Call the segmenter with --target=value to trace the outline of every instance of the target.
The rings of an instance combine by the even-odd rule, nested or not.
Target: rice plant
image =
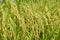
[[[60,1],[58,0],[0,0],[0,40],[60,40]]]

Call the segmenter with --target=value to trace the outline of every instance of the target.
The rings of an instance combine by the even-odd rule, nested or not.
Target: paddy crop
[[[58,0],[4,0],[0,1],[0,40],[60,40],[60,1]]]

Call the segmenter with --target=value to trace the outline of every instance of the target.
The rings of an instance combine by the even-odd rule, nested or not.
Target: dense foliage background
[[[0,0],[0,40],[60,40],[60,0]]]

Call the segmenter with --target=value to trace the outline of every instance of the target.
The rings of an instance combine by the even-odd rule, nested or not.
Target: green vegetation
[[[12,0],[14,1],[10,0],[2,0],[4,1],[0,2],[0,40],[60,40],[60,1],[58,0],[14,0],[16,1]]]

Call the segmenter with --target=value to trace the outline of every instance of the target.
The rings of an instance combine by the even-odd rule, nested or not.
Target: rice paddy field
[[[60,40],[60,0],[0,0],[0,40]]]

